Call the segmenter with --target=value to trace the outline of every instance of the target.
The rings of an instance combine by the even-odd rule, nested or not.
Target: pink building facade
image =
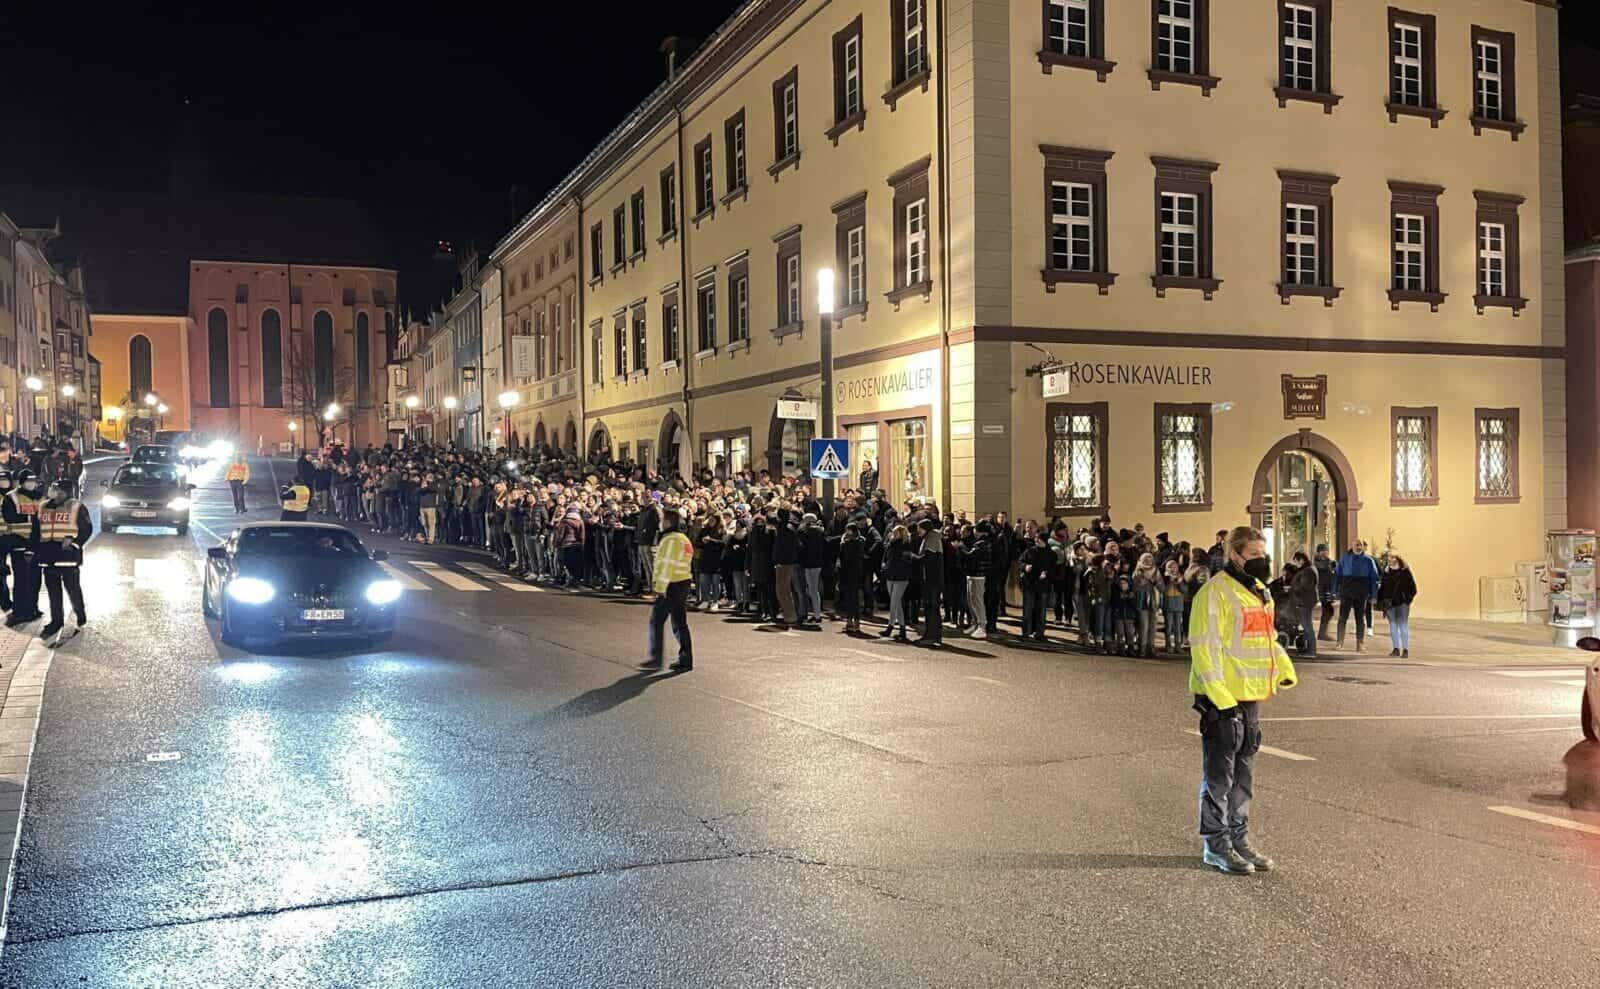
[[[389,269],[236,261],[192,261],[190,265],[187,340],[192,428],[228,439],[250,450],[279,444],[312,445],[331,436],[357,447],[386,442],[388,386],[385,369],[396,324],[396,272]]]

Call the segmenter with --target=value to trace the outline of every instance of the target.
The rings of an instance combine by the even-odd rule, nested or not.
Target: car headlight
[[[201,450],[197,447],[191,445],[183,447],[180,451],[180,456],[186,459],[192,459],[197,457],[201,454]]]
[[[169,501],[166,507],[170,510],[177,511],[184,511],[189,509],[191,505],[190,499],[184,496],[178,496]]]
[[[402,586],[398,581],[390,579],[380,579],[371,583],[366,590],[366,598],[369,603],[376,605],[384,605],[392,603],[398,600],[402,593]]]
[[[258,578],[239,577],[228,584],[228,595],[239,603],[254,605],[264,604],[274,598],[275,590],[271,584]]]
[[[102,498],[102,508],[116,508],[121,506],[121,500],[113,494],[107,493]]]
[[[210,456],[217,459],[224,459],[230,457],[233,453],[235,448],[231,443],[222,440],[212,441],[206,449]]]

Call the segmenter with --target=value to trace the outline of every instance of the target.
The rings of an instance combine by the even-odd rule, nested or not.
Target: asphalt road
[[[1561,755],[1576,739],[1577,661],[1533,676],[1382,660],[1305,665],[1301,687],[1271,705],[1258,770],[1255,841],[1281,864],[1272,875],[1232,879],[1201,868],[1195,814],[1199,753],[1182,664],[1036,652],[971,641],[937,653],[829,631],[775,633],[713,615],[693,615],[697,670],[684,676],[640,676],[646,608],[633,601],[510,588],[483,575],[472,555],[411,549],[380,538],[412,585],[400,629],[385,651],[246,655],[221,643],[198,609],[200,549],[234,520],[216,472],[203,474],[192,537],[134,531],[94,539],[86,564],[91,630],[60,647],[48,675],[0,968],[0,985],[21,987],[484,986],[1593,986],[1600,977],[1600,820],[1547,802],[1562,786]],[[271,479],[258,464],[256,502],[271,501]],[[1493,807],[1577,823],[1576,831]]]

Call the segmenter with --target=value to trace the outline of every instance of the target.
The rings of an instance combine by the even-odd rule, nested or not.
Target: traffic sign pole
[[[826,437],[834,437],[833,346],[832,336],[833,326],[833,274],[831,269],[824,269],[819,275],[819,325],[820,365],[822,394],[821,419],[821,434]],[[823,480],[821,499],[825,511],[824,524],[832,518],[834,503],[834,480],[829,476]]]

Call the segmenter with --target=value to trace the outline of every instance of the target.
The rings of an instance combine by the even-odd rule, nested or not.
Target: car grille
[[[334,608],[343,607],[353,602],[353,597],[337,588],[319,587],[311,590],[293,592],[290,599],[298,606],[304,608]]]

